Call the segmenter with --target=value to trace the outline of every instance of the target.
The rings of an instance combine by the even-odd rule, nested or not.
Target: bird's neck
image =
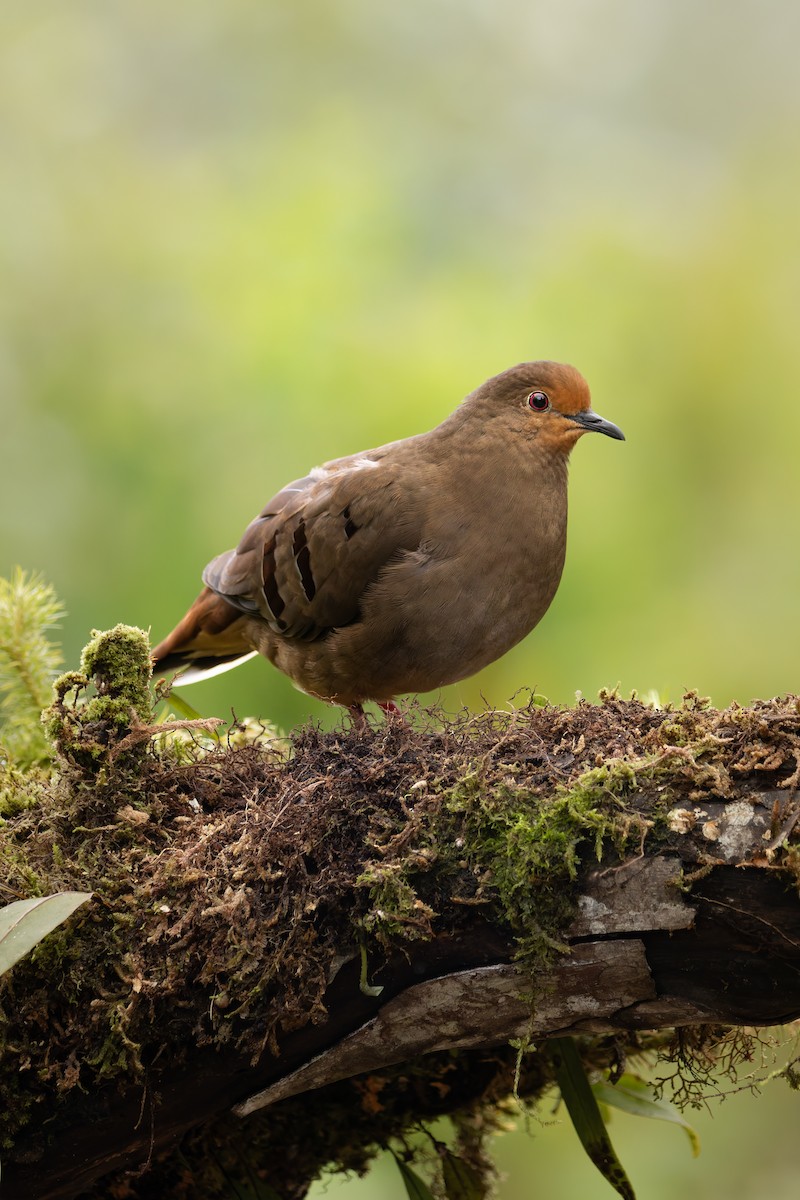
[[[462,405],[426,436],[434,458],[443,461],[453,456],[465,476],[485,479],[487,456],[497,457],[502,469],[496,473],[497,480],[505,483],[512,489],[519,487],[522,481],[534,480],[540,488],[566,489],[571,443],[562,447],[543,442],[529,426],[512,427],[500,416],[478,415],[466,405]]]

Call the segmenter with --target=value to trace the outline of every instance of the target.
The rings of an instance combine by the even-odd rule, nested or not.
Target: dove
[[[152,652],[156,673],[184,672],[179,682],[195,682],[260,653],[305,692],[361,715],[366,700],[393,712],[398,695],[431,691],[466,678],[505,654],[535,627],[549,607],[560,582],[566,551],[568,458],[577,440],[590,431],[624,441],[622,430],[592,410],[588,383],[573,366],[549,361],[523,362],[485,381],[433,430],[328,462],[282,488],[248,526],[238,546],[215,557],[203,571],[204,589],[175,628]]]

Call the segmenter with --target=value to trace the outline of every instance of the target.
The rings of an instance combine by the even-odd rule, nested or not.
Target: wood
[[[526,982],[509,962],[511,946],[504,932],[490,927],[477,912],[464,934],[415,945],[409,956],[399,954],[371,980],[385,988],[380,998],[365,997],[358,989],[356,963],[346,964],[332,984],[327,999],[331,1019],[323,1026],[309,1026],[285,1038],[280,1059],[265,1058],[255,1067],[230,1052],[197,1052],[184,1067],[152,1074],[158,1093],[150,1121],[140,1119],[151,1098],[134,1095],[81,1099],[75,1106],[75,1124],[56,1139],[39,1162],[4,1161],[3,1200],[69,1200],[107,1171],[133,1165],[175,1142],[190,1127],[230,1108],[242,1118],[257,1108],[344,1077],[446,1047],[501,1044],[511,1037],[650,1029],[703,1022],[759,1025],[786,1022],[800,1016],[800,906],[796,893],[768,869],[719,865],[684,898],[671,885],[680,863],[676,857],[643,857],[615,871],[596,872],[589,880],[573,930],[574,949],[544,985],[533,1026],[525,996]],[[764,827],[759,821],[749,823],[751,837],[747,852],[759,850]],[[741,830],[740,814],[727,814],[723,804],[719,815]],[[764,810],[771,810],[773,793],[759,797]]]

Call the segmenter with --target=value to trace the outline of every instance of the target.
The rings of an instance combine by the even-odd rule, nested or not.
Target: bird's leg
[[[354,727],[359,730],[364,730],[370,728],[367,719],[362,703],[355,703],[346,707],[352,719]],[[399,708],[393,700],[380,702],[376,701],[376,705],[380,708],[387,720],[396,720],[404,724],[405,720]]]
[[[366,716],[364,712],[363,705],[359,703],[355,703],[346,707],[352,719],[354,727],[358,729],[363,729],[367,727]]]

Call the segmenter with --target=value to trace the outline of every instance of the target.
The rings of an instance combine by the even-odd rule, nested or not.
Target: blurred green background
[[[800,6],[785,0],[543,0],[370,0],[113,2],[4,0],[0,27],[0,572],[18,563],[50,579],[69,610],[62,643],[72,666],[91,629],[129,621],[163,636],[195,596],[205,561],[233,544],[276,488],[320,461],[429,428],[485,377],[527,357],[572,360],[591,381],[596,409],[625,428],[626,444],[586,438],[573,454],[569,553],[562,586],[549,614],[527,642],[476,678],[442,693],[445,707],[501,705],[525,685],[561,702],[615,683],[675,700],[692,685],[721,705],[798,688],[800,364],[800,79],[797,68]],[[759,1103],[733,1101],[716,1115],[705,1156],[695,1164],[677,1131],[614,1120],[642,1197],[797,1195],[796,1097],[779,1090]],[[261,714],[288,728],[310,716],[327,723],[340,719],[259,661],[185,693],[203,713]],[[516,1157],[504,1198],[529,1196],[532,1180],[552,1196],[609,1195],[574,1149],[570,1131],[541,1129],[532,1145],[516,1136],[498,1142],[504,1162]],[[378,1172],[367,1184],[336,1186],[336,1196],[399,1196],[398,1180]]]

